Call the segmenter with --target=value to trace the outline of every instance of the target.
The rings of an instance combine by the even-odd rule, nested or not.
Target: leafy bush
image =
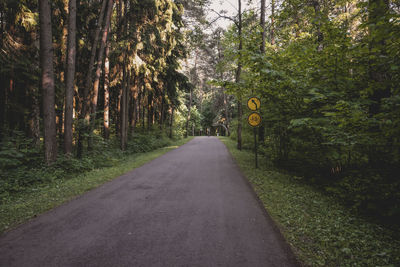
[[[114,166],[127,155],[131,154],[147,152],[170,145],[171,141],[164,133],[158,130],[155,130],[149,133],[138,133],[131,137],[128,143],[128,148],[125,152],[120,150],[118,140],[113,139],[109,140],[104,140],[94,135],[95,140],[93,148],[90,152],[89,150],[81,159],[59,155],[57,161],[50,166],[46,165],[42,157],[42,153],[39,148],[32,147],[31,141],[18,135],[3,140],[0,147],[0,202],[8,198],[16,192],[21,192],[35,185],[43,185],[57,179],[72,177],[77,174],[99,168]]]

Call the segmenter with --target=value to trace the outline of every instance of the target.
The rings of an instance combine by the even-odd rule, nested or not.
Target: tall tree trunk
[[[241,75],[242,65],[241,57],[243,45],[242,40],[242,21],[241,4],[241,0],[238,0],[238,33],[239,41],[238,54],[239,52],[238,64],[236,72],[235,83],[239,84]],[[242,99],[241,92],[239,92],[238,95],[238,117],[237,138],[237,147],[240,151],[242,148],[242,118],[243,114],[242,107]]]
[[[262,31],[262,41],[260,47],[260,51],[262,56],[266,55],[265,54],[266,37],[265,20],[265,0],[261,0],[261,11],[260,24]],[[265,130],[264,123],[262,123],[259,128],[259,132],[258,137],[260,142],[263,142],[264,140],[264,134]],[[273,0],[272,1],[271,5],[273,5]]]
[[[92,82],[92,75],[94,67],[94,63],[98,44],[100,33],[102,27],[104,14],[106,8],[107,0],[103,0],[99,16],[95,33],[94,38],[91,49],[91,54],[89,62],[88,71],[86,77],[85,85],[83,89],[82,102],[81,106],[80,121],[80,125],[79,129],[78,144],[78,157],[82,157],[83,147],[83,143],[84,133],[87,129],[89,121],[88,112],[90,105],[89,97],[89,93]]]
[[[153,107],[153,93],[149,92],[148,94],[147,101],[147,130],[149,131],[151,129],[153,117],[152,111]]]
[[[92,94],[91,105],[90,127],[89,132],[88,147],[89,151],[92,147],[93,139],[91,136],[93,132],[95,125],[96,116],[98,99],[98,93],[100,81],[101,72],[103,60],[104,51],[107,44],[109,28],[111,22],[111,18],[114,2],[113,0],[108,0],[107,13],[105,19],[105,25],[103,31],[97,62]]]
[[[68,155],[72,154],[72,149],[73,131],[72,127],[73,123],[73,105],[74,89],[75,71],[76,49],[76,0],[69,0],[68,36],[67,53],[67,65],[65,84],[66,84],[65,91],[65,108],[64,131],[64,152]]]
[[[56,160],[57,156],[56,124],[55,103],[54,71],[53,66],[52,28],[51,19],[51,9],[49,0],[39,0],[40,37],[40,58],[42,74],[41,75],[41,83],[43,99],[44,131],[45,160],[47,164],[50,164]]]
[[[264,55],[265,51],[266,37],[265,20],[265,14],[266,8],[265,6],[266,0],[261,0],[261,9],[260,20],[260,24],[262,31],[262,42],[260,46],[261,54]]]
[[[226,121],[225,122],[226,136],[230,136],[230,131],[229,112],[228,101],[227,97],[228,98],[227,94],[223,93],[224,101],[224,108]]]
[[[230,124],[229,115],[228,96],[225,92],[225,88],[222,88],[223,99],[224,103],[225,121],[225,126],[224,128],[226,132],[225,133],[226,136],[230,136]],[[220,42],[221,38],[220,34],[219,32],[217,48],[218,56],[218,62],[220,62],[223,60],[222,51],[222,47]],[[220,74],[220,79],[223,80],[224,78],[224,74],[222,70]]]
[[[110,131],[109,127],[110,111],[109,106],[110,108],[110,94],[109,89],[110,79],[109,74],[110,68],[109,55],[110,45],[111,44],[107,43],[105,54],[104,73],[104,112],[103,117],[104,137],[105,139],[109,139]]]
[[[66,84],[67,54],[68,21],[69,7],[69,0],[62,0],[63,4],[63,8],[66,16],[65,20],[63,15],[61,20],[62,30],[62,36],[59,40],[59,44],[56,53],[57,56],[58,52],[61,56],[60,61],[58,59],[56,55],[55,78],[57,82]],[[61,88],[64,89],[62,93],[63,97],[55,97],[56,117],[58,136],[59,145],[64,147],[64,128],[65,124],[64,120],[65,116],[65,88]],[[56,8],[53,12],[54,16],[57,16],[58,13],[63,13],[60,9]]]
[[[124,57],[123,74],[123,83],[122,87],[121,106],[121,137],[120,142],[121,150],[126,150],[127,142],[127,126],[128,128],[127,121],[128,123],[127,113],[128,105],[127,107],[128,89],[128,83],[129,77],[128,72],[126,68],[126,53]]]
[[[128,135],[129,123],[128,113],[129,107],[129,94],[128,90],[130,89],[130,72],[128,66],[128,51],[127,47],[123,52],[124,57],[123,64],[122,68],[123,68],[123,89],[121,100],[121,130],[121,150],[126,150],[127,146]],[[127,14],[128,4],[128,0],[124,0],[124,17],[121,16],[121,34],[125,29],[125,35],[129,34],[128,33]]]
[[[126,61],[127,69],[127,79],[125,105],[125,132],[126,144],[128,143],[129,125],[129,111],[131,95],[130,96],[131,80],[131,75],[132,75],[131,71],[128,66],[130,65],[128,64],[129,60],[128,57]]]
[[[32,138],[32,143],[34,147],[39,147],[40,145],[40,106],[38,93],[34,86],[30,85],[29,86],[29,90],[31,94],[32,104],[31,109],[32,111],[29,118],[30,137]]]
[[[141,104],[142,92],[141,88],[142,86],[140,82],[141,77],[140,79],[139,77],[138,81],[139,85],[138,83],[138,97],[136,102],[137,104],[137,113],[136,117],[137,115],[136,121],[137,119],[137,125],[140,125],[141,121],[141,114],[142,106]]]
[[[134,89],[132,92],[132,98],[133,104],[132,109],[133,107],[132,116],[131,131],[131,135],[133,136],[135,132],[136,126],[138,119],[138,106],[139,108],[138,101],[138,87],[137,76],[134,83]]]
[[[191,87],[190,89],[190,93],[189,100],[188,111],[186,125],[185,138],[189,137],[188,136],[189,126],[189,122],[191,118],[191,114],[192,100],[192,91],[193,91]]]
[[[143,98],[142,103],[143,101],[142,108],[142,126],[144,132],[145,129],[145,119],[146,115],[145,117],[146,107],[146,98],[145,87],[143,87],[142,100]]]
[[[169,138],[172,138],[173,136],[173,125],[174,117],[173,119],[174,115],[174,107],[171,107],[170,111],[170,115],[169,130],[170,130],[169,133]]]
[[[271,0],[271,16],[270,35],[270,41],[271,45],[274,45],[275,43],[275,0]]]
[[[115,122],[116,134],[118,137],[119,139],[121,136],[121,112],[122,102],[123,88],[123,84],[121,84],[119,89],[117,102],[116,111],[116,117]]]

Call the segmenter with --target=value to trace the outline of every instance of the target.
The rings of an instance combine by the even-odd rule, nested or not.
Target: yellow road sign
[[[248,108],[253,111],[255,111],[259,109],[261,104],[260,100],[256,97],[252,97],[248,100],[247,104]]]
[[[248,122],[250,126],[255,127],[259,126],[261,123],[261,118],[260,114],[256,112],[252,112],[248,117]]]

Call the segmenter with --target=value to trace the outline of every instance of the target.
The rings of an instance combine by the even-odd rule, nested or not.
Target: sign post
[[[257,132],[256,127],[260,125],[261,123],[261,118],[260,113],[256,112],[260,107],[261,103],[259,99],[256,97],[252,97],[248,100],[247,105],[247,107],[252,111],[253,111],[248,117],[248,122],[251,127],[253,127],[254,137],[254,142],[255,162],[255,167],[258,168],[258,164],[257,145]]]

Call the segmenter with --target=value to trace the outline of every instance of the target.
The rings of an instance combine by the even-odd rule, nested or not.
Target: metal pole
[[[257,147],[257,139],[256,134],[257,132],[256,127],[253,127],[254,135],[254,144],[255,160],[255,168],[258,168],[258,162]]]

